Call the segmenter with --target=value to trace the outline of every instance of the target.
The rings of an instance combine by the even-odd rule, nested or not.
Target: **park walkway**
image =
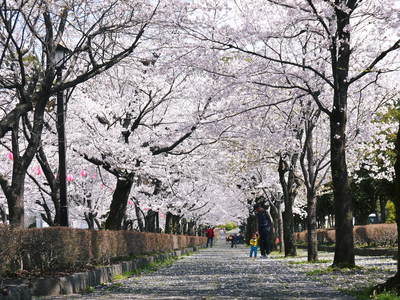
[[[221,241],[214,248],[203,249],[193,255],[183,257],[170,266],[162,268],[154,272],[129,278],[96,288],[93,292],[87,294],[40,298],[41,299],[75,299],[98,300],[131,299],[245,299],[353,299],[310,277],[305,274],[298,265],[289,264],[286,260],[277,258],[267,259],[252,259],[248,257],[248,248],[241,245],[233,249]]]

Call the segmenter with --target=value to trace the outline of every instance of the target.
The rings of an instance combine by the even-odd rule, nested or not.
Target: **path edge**
[[[189,253],[198,251],[200,247],[195,246],[159,254],[145,256],[128,261],[123,261],[109,266],[99,267],[89,271],[76,273],[66,276],[54,278],[37,278],[28,283],[22,284],[17,284],[4,286],[0,285],[0,300],[31,300],[38,296],[54,296],[74,294],[86,291],[91,287],[94,287],[104,283],[111,282],[114,276],[140,269],[154,262],[161,262],[173,257],[178,257]]]

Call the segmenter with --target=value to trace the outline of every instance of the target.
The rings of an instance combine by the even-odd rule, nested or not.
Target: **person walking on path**
[[[273,231],[273,224],[271,219],[269,215],[261,204],[256,204],[255,206],[256,214],[258,222],[259,242],[261,255],[261,258],[269,258],[269,257],[271,250],[271,244],[270,242],[272,237]]]
[[[213,227],[209,227],[206,232],[207,240],[206,247],[208,248],[210,244],[211,249],[213,247],[213,243],[214,235],[215,235],[214,233],[214,229]]]
[[[253,234],[252,237],[249,242],[250,246],[250,256],[251,258],[254,254],[255,259],[257,257],[258,243],[258,238],[257,234]]]
[[[237,234],[233,234],[231,241],[231,248],[237,248],[238,241],[239,239]]]

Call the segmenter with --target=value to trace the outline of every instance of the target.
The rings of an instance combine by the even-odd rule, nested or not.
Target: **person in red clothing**
[[[212,227],[208,227],[207,231],[206,229],[207,242],[206,246],[208,249],[208,246],[212,247],[213,245],[214,232],[214,228]]]

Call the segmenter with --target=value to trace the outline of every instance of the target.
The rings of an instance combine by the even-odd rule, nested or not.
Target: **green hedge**
[[[354,236],[354,241],[355,245],[360,246],[383,247],[393,247],[397,246],[397,224],[371,224],[370,225],[354,226],[353,232]],[[319,243],[324,244],[331,244],[335,243],[335,229],[317,229],[317,236]],[[298,242],[307,243],[307,231],[300,232],[295,233],[295,237]]]
[[[62,227],[53,227],[41,229],[33,229],[15,230],[2,226],[0,230],[0,276],[8,275],[23,270],[31,272],[50,272],[79,270],[92,265],[104,265],[116,260],[125,259],[129,257],[160,252],[165,252],[184,248],[204,245],[206,241],[205,237],[136,232],[132,231],[85,230]]]

